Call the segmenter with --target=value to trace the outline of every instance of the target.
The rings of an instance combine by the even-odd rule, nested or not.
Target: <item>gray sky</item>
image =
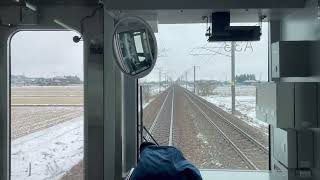
[[[230,80],[230,57],[219,55],[209,55],[195,56],[190,54],[212,54],[211,50],[215,50],[215,48],[223,45],[220,43],[207,43],[207,37],[204,36],[206,28],[204,24],[175,24],[173,25],[159,25],[159,33],[156,34],[158,41],[159,50],[162,57],[159,57],[154,71],[142,80],[158,80],[159,73],[159,69],[166,73],[175,80],[187,70],[189,81],[193,78],[192,66],[197,66],[197,79]],[[12,51],[12,74],[36,77],[47,77],[67,75],[75,75],[79,76],[83,79],[83,46],[82,42],[77,44],[72,41],[72,37],[77,34],[73,32],[20,32],[14,35],[11,43]],[[246,43],[239,43],[238,49],[243,51],[236,53],[236,74],[251,73],[256,75],[257,79],[267,80],[268,54],[268,41],[267,24],[264,24],[263,29],[262,41],[252,43],[252,48],[248,48],[245,52]],[[231,53],[220,49],[220,53],[227,55]],[[209,50],[200,50],[199,47],[204,47]]]
[[[223,55],[211,55],[195,56],[189,54],[213,54],[208,50],[215,50],[215,48],[224,45],[224,43],[208,43],[205,35],[206,24],[177,24],[175,25],[159,25],[159,31],[156,35],[158,43],[160,54],[165,55],[165,57],[159,57],[157,63],[153,72],[143,79],[148,81],[159,78],[159,69],[167,72],[173,79],[177,79],[180,75],[184,75],[187,70],[188,80],[193,80],[193,66],[198,66],[196,74],[198,79],[203,79],[226,80],[230,80],[231,68],[231,58]],[[236,53],[236,74],[248,73],[255,74],[257,79],[267,80],[268,72],[268,23],[263,23],[263,34],[260,42],[251,42],[251,48],[247,47],[247,43],[243,42],[238,42],[238,50],[243,50]],[[230,52],[226,52],[223,47],[219,52],[226,55],[230,55]],[[208,47],[207,50],[200,50],[199,47]]]
[[[76,75],[83,79],[83,45],[82,41],[75,43],[72,41],[72,37],[77,34],[73,32],[67,31],[21,31],[13,36],[11,43],[11,66],[12,74],[17,75],[23,75],[34,77],[47,77],[69,75]]]

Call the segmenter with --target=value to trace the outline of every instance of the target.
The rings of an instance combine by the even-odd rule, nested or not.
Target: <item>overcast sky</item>
[[[72,37],[77,34],[73,32],[69,31],[24,31],[26,32],[21,31],[13,36],[11,43],[11,66],[12,74],[17,75],[24,75],[34,77],[47,77],[69,75],[76,75],[83,79],[83,45],[82,41],[75,43],[72,41]]]
[[[181,76],[185,76],[185,72],[187,72],[188,80],[193,80],[193,66],[197,66],[196,73],[198,79],[230,80],[231,68],[231,58],[227,56],[230,56],[230,42],[225,49],[225,43],[208,43],[205,35],[206,24],[182,24],[180,25],[159,25],[159,33],[155,34],[158,40],[158,44],[161,57],[159,57],[157,63],[153,72],[144,79],[145,80],[159,79],[159,69],[165,72],[174,79],[176,79]],[[257,79],[267,80],[268,66],[268,25],[264,23],[261,41],[248,44],[244,42],[237,42],[239,52],[236,53],[236,74],[250,73],[255,74]],[[214,55],[212,51],[217,51],[221,54]],[[195,56],[195,54],[209,54],[207,55],[199,55]],[[205,47],[206,49],[200,49],[200,47]],[[217,47],[222,47],[218,51]]]
[[[158,80],[159,76],[159,68],[174,80],[187,72],[189,81],[193,78],[193,66],[197,66],[197,79],[230,80],[230,54],[228,45],[225,49],[224,44],[218,43],[207,43],[207,37],[204,36],[206,28],[204,24],[178,24],[174,25],[159,25],[159,31],[156,35],[158,42],[160,56],[153,72],[142,80]],[[83,48],[82,42],[77,44],[72,41],[72,37],[77,34],[73,32],[20,32],[14,35],[11,43],[12,51],[12,74],[36,77],[47,77],[67,75],[76,75],[83,79]],[[245,43],[238,43],[238,49],[241,52],[236,52],[236,74],[251,73],[256,75],[257,79],[267,80],[268,56],[268,27],[264,23],[263,30],[263,35],[261,41],[249,44]],[[219,54],[214,55],[212,51],[218,51]],[[208,54],[206,55],[195,55],[197,54]],[[223,47],[219,49],[216,47]]]

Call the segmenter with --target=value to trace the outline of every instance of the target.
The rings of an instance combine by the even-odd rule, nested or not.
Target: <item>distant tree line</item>
[[[213,80],[198,80],[200,81],[196,81],[196,86],[197,94],[199,94],[201,96],[206,96],[213,95],[213,93],[214,89],[218,87],[221,83],[217,81]]]
[[[63,86],[70,85],[83,84],[83,81],[77,76],[60,76],[49,78],[39,77],[33,78],[35,77],[27,77],[23,75],[12,75],[11,78],[11,84],[15,86]]]
[[[248,81],[255,81],[256,79],[255,75],[253,74],[240,74],[242,75],[237,75],[235,78],[236,82],[238,83],[242,83]]]

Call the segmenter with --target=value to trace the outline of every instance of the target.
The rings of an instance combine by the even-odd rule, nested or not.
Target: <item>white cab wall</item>
[[[306,4],[306,8],[299,10],[297,10],[286,17],[282,22],[282,40],[291,40],[295,41],[304,40],[320,40],[320,19],[318,19],[318,0],[308,0]]]
[[[307,5],[305,9],[298,10],[293,13],[289,15],[281,21],[281,40],[286,41],[293,41],[316,40],[320,40],[320,21],[317,16],[318,11],[317,6],[317,0],[308,0]],[[313,178],[316,180],[320,179],[320,132],[319,128],[314,130],[316,136],[315,141],[316,141],[315,154],[315,160],[317,168],[313,172],[315,177]],[[318,58],[317,60],[318,64],[313,71],[320,72],[320,62]]]

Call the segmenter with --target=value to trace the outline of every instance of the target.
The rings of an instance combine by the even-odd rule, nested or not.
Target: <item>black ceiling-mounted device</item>
[[[212,27],[208,29],[209,33],[207,33],[209,37],[208,41],[210,42],[223,41],[259,41],[261,36],[261,27],[259,26],[230,26],[230,12],[214,12],[216,13],[212,13]]]

